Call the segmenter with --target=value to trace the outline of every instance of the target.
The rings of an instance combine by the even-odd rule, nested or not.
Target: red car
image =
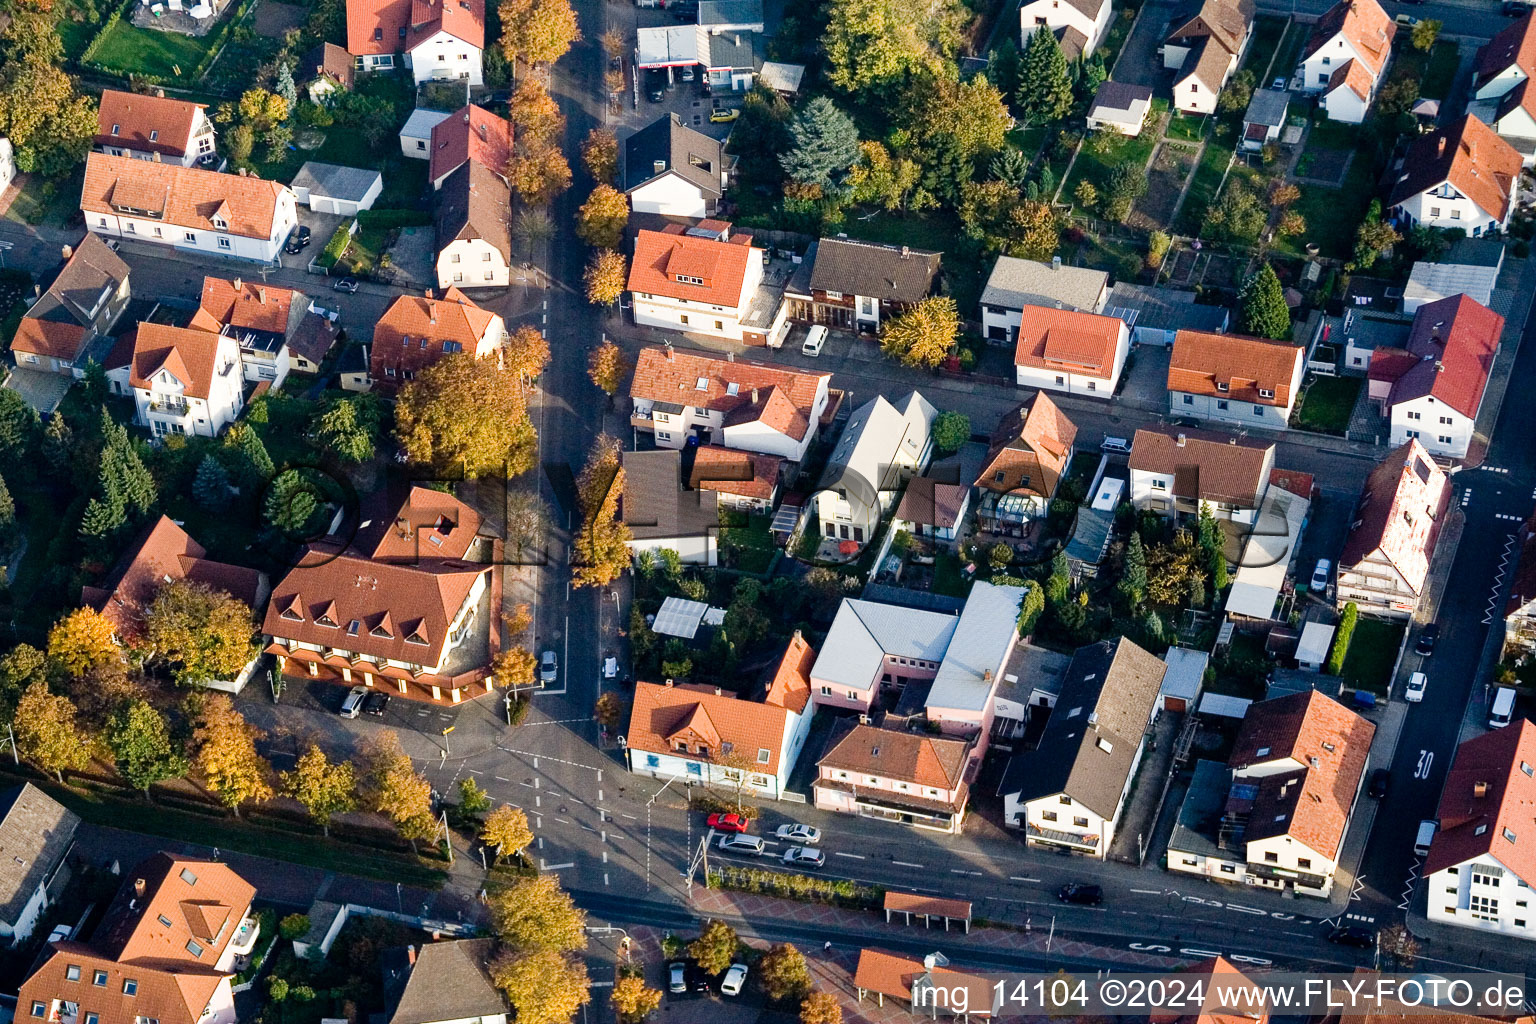
[[[711,813],[707,819],[707,825],[712,828],[727,832],[746,833],[751,825],[750,819],[735,813]]]

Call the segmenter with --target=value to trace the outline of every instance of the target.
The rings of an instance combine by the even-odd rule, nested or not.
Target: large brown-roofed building
[[[251,382],[267,381],[273,390],[281,388],[291,367],[314,373],[318,368],[319,359],[311,360],[290,351],[290,340],[303,333],[318,338],[334,339],[334,332],[313,329],[329,323],[322,314],[310,312],[309,298],[300,292],[259,282],[209,276],[204,278],[199,307],[188,326],[234,338],[239,347],[244,379]]]
[[[1256,8],[1254,0],[1192,0],[1173,11],[1162,46],[1163,67],[1175,71],[1173,98],[1175,108],[1186,113],[1207,114],[1214,112],[1216,99],[1240,61],[1251,37]]]
[[[714,445],[706,445],[693,449],[693,460],[688,486],[696,490],[710,490],[718,493],[720,505],[749,512],[764,513],[771,511],[776,502],[785,459],[778,456],[736,450]]]
[[[256,890],[225,864],[158,853],[125,871],[121,888],[89,938],[52,942],[38,967],[21,985],[16,1018],[34,1024],[141,1024],[149,1019],[167,1024],[235,1024],[236,1017],[231,982],[238,958],[251,952],[259,935],[255,919],[248,916]]]
[[[1471,114],[1414,140],[1402,164],[1402,171],[1389,190],[1387,205],[1411,225],[1462,230],[1474,237],[1500,232],[1507,225],[1514,206],[1514,191],[1524,162],[1521,154],[1477,117]]]
[[[375,326],[370,359],[374,387],[391,397],[400,386],[446,355],[471,352],[477,359],[494,356],[506,337],[505,321],[501,316],[480,307],[455,287],[449,287],[440,296],[402,295],[393,302]]]
[[[358,71],[394,70],[398,54],[403,54],[404,66],[410,67],[416,85],[429,80],[463,80],[470,88],[482,86],[482,52],[485,44],[486,0],[347,0],[347,49],[355,58]]]
[[[824,238],[813,244],[785,287],[785,299],[791,319],[865,333],[877,333],[882,323],[927,298],[937,288],[942,254],[913,248],[836,238]]]
[[[446,177],[437,195],[436,232],[436,271],[439,288],[504,288],[510,284],[512,255],[511,234],[512,200],[510,188],[500,176],[478,161],[469,160]]]
[[[1257,439],[1188,428],[1140,428],[1135,435],[1129,462],[1131,502],[1138,508],[1147,508],[1181,518],[1198,516],[1201,503],[1209,505],[1216,517],[1246,523],[1253,522],[1267,489],[1274,464],[1274,444]]]
[[[469,104],[438,123],[431,129],[431,150],[429,176],[435,189],[441,189],[450,174],[467,162],[476,162],[504,179],[512,152],[513,129],[510,122],[474,104]]]
[[[88,232],[75,247],[65,247],[63,262],[50,283],[22,317],[11,344],[17,367],[77,377],[82,377],[88,359],[104,362],[104,350],[113,328],[130,300],[129,268],[99,237]]]
[[[386,1024],[506,1024],[508,1013],[505,999],[489,977],[495,943],[490,939],[464,939],[429,943],[389,951],[382,957]]]
[[[216,156],[214,128],[202,105],[179,99],[107,89],[103,91],[98,112],[98,130],[93,142],[94,147],[107,154],[150,161],[166,161],[185,166]]]
[[[238,418],[244,407],[241,348],[236,333],[214,333],[200,329],[175,327],[147,321],[123,336],[122,350],[128,354],[123,366],[116,365],[116,350],[106,366],[108,381],[116,392],[134,397],[136,422],[157,437],[173,434],[214,438]]]
[[[1030,521],[1044,515],[1072,456],[1077,427],[1046,393],[1038,392],[1033,397],[1005,414],[992,434],[985,463],[974,484],[982,492],[977,514],[982,530],[1019,536]]]
[[[730,160],[723,142],[686,125],[678,114],[669,112],[625,139],[621,187],[629,197],[632,210],[639,215],[645,213],[696,220],[712,216],[728,182]]]
[[[1184,330],[1177,333],[1170,358],[1167,386],[1171,416],[1188,416],[1274,430],[1285,430],[1299,392],[1305,365],[1304,347],[1288,342],[1237,335]]]
[[[626,289],[631,293],[636,324],[718,337],[760,345],[787,332],[786,310],[771,291],[763,288],[763,250],[752,246],[749,234],[731,235],[727,229],[720,237],[705,237],[676,230],[661,231],[641,230],[637,235]]]
[[[1121,318],[1068,309],[1030,305],[1023,307],[1016,339],[1015,364],[1017,385],[1105,399],[1113,398],[1130,347],[1129,328]]]
[[[962,832],[970,781],[966,774],[973,745],[968,741],[857,724],[832,741],[818,763],[818,776],[813,784],[814,802],[818,808],[901,822],[920,828],[954,834]]]
[[[1361,611],[1393,617],[1409,617],[1414,613],[1427,585],[1430,565],[1452,495],[1448,478],[1416,440],[1409,440],[1389,454],[1367,477],[1338,565],[1337,600],[1340,605],[1353,601]]]
[[[1385,77],[1397,25],[1376,0],[1340,0],[1314,24],[1295,71],[1302,92],[1321,96],[1320,104],[1331,119],[1354,124],[1360,124]]]

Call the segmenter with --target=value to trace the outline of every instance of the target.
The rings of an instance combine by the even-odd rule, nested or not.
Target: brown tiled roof
[[[949,899],[888,890],[884,895],[883,910],[921,915],[940,916],[955,920],[970,920],[972,913],[972,901],[953,899]]]
[[[389,492],[382,492],[365,499],[361,513],[363,521],[351,542],[354,552],[365,557],[387,562],[416,563],[426,559],[461,559],[466,555],[477,537],[482,520],[477,511],[451,494],[414,484],[398,501]]]
[[[627,286],[629,291],[736,309],[750,297],[743,295],[749,259],[761,259],[761,250],[751,247],[751,235],[736,235],[728,242],[689,235],[643,230],[637,235]],[[697,284],[679,278],[695,279],[702,282]]]
[[[1463,293],[1424,304],[1416,312],[1413,326],[1404,349],[1374,349],[1369,374],[1372,380],[1386,380],[1392,383],[1388,404],[1394,405],[1429,395],[1473,420],[1477,415],[1505,324],[1504,318]],[[1392,357],[1375,358],[1378,353],[1394,353]]]
[[[1253,21],[1256,9],[1255,0],[1194,0],[1176,10],[1170,19],[1168,40],[1202,35],[1215,39],[1228,54],[1238,54]]]
[[[1518,20],[1496,34],[1478,51],[1475,66],[1475,87],[1480,87],[1510,67],[1515,66],[1524,71],[1528,79],[1536,76],[1536,32],[1532,29],[1536,21],[1529,11]]]
[[[1306,690],[1255,704],[1244,719],[1228,763],[1235,769],[1286,758],[1299,762],[1301,768],[1262,777],[1245,838],[1250,841],[1286,834],[1324,856],[1336,860],[1367,759],[1376,726],[1318,690]]]
[[[811,695],[810,673],[816,658],[816,652],[797,629],[790,640],[766,689],[764,703],[799,713],[804,712]]]
[[[0,793],[0,866],[0,920],[13,924],[19,921],[25,908],[71,846],[79,817],[32,784],[24,782]]]
[[[1289,342],[1255,338],[1242,335],[1179,330],[1175,338],[1167,381],[1167,390],[1229,399],[1252,404],[1286,407],[1292,401],[1291,384],[1304,352],[1303,347]],[[1272,397],[1260,396],[1260,389],[1272,392]],[[1218,384],[1226,386],[1227,390],[1218,390]]]
[[[107,291],[115,291],[129,275],[129,267],[96,234],[87,231],[21,321],[12,342],[12,350],[72,361],[77,359],[92,337],[92,313]]]
[[[211,218],[217,212],[225,218],[229,233],[264,240],[271,239],[279,199],[288,189],[285,185],[251,176],[221,173],[169,163],[114,156],[93,152],[88,155],[81,204],[83,212],[117,215],[121,206],[156,213],[160,221],[171,226],[215,230]]]
[[[474,159],[462,164],[445,179],[437,197],[436,230],[436,247],[441,250],[454,240],[483,241],[497,251],[509,265],[512,258],[511,235],[511,193],[509,185],[496,173]]]
[[[1397,27],[1391,16],[1374,0],[1341,0],[1323,14],[1315,25],[1300,59],[1304,62],[1340,33],[1359,55],[1372,82],[1379,77],[1391,54],[1391,47]],[[1359,95],[1369,97],[1369,88]]]
[[[220,590],[242,601],[257,613],[266,588],[265,578],[260,571],[209,559],[206,550],[173,521],[162,514],[143,534],[139,542],[104,581],[102,587],[84,587],[81,600],[104,614],[112,622],[118,638],[127,640],[136,636],[142,625],[141,617],[163,584],[175,580],[186,580]]]
[[[709,445],[696,448],[689,483],[690,488],[711,490],[721,493],[770,501],[779,482],[784,459],[780,457]]]
[[[11,345],[13,351],[70,361],[76,360],[92,336],[92,332],[76,323],[24,317],[18,326]]]
[[[506,176],[514,132],[510,122],[474,104],[470,104],[437,123],[431,131],[430,179],[435,183],[467,161],[478,162],[499,176]]]
[[[900,781],[945,791],[954,790],[961,785],[971,746],[964,741],[885,729],[859,723],[832,745],[818,762],[819,766]]]
[[[296,74],[297,83],[302,85],[323,76],[331,79],[344,88],[351,89],[354,79],[354,60],[344,47],[328,42],[324,42],[312,48],[301,59]]]
[[[647,348],[642,350],[636,364],[630,392],[632,398],[705,408],[730,413],[753,402],[753,390],[758,389],[758,402],[764,402],[768,389],[778,389],[788,401],[787,414],[776,414],[769,425],[795,440],[804,440],[818,392],[830,375],[807,373],[740,360],[731,361],[675,350]],[[704,382],[703,390],[697,386],[701,378]]]
[[[928,972],[922,960],[870,949],[861,949],[853,981],[855,988],[910,1001],[914,982]],[[982,977],[945,967],[937,967],[930,973],[943,978],[936,984],[950,990],[964,986],[971,1017],[990,1016],[995,994],[993,983]]]
[[[701,741],[710,747],[710,757],[717,760],[727,755],[723,744],[731,743],[731,753],[739,753],[753,763],[753,770],[772,775],[779,770],[788,711],[782,707],[741,699],[704,687],[673,686],[637,681],[627,737],[628,749],[657,753],[672,751],[677,740],[687,741],[691,756],[698,757],[697,746]],[[759,750],[768,750],[768,761],[758,761]]]
[[[923,475],[910,481],[898,506],[895,518],[909,522],[944,529],[956,527],[970,492],[969,485],[943,483]]]
[[[1389,454],[1367,477],[1354,517],[1355,523],[1348,534],[1340,558],[1340,569],[1351,567],[1379,551],[1393,565],[1416,594],[1422,591],[1443,518],[1452,497],[1448,479],[1417,440],[1411,439]]]
[[[485,0],[347,0],[347,49],[353,55],[376,55],[410,50],[442,30],[478,48],[485,48]]]
[[[321,363],[338,337],[339,330],[331,320],[321,314],[306,312],[300,320],[295,332],[288,340],[289,347],[292,352],[317,365]]]
[[[258,281],[231,280],[205,275],[198,312],[194,314],[191,326],[216,333],[225,325],[285,335],[294,301],[307,302],[303,296],[290,289],[266,285]]]
[[[203,105],[168,97],[132,93],[109,89],[103,91],[98,112],[98,132],[92,143],[97,146],[114,146],[178,157],[185,157],[196,116]]]
[[[478,306],[456,288],[450,287],[439,299],[415,294],[401,295],[388,308],[375,326],[371,355],[371,372],[376,384],[388,391],[397,386],[406,371],[416,373],[437,361],[445,354],[444,343],[456,343],[464,353],[476,354],[498,316]],[[393,366],[400,376],[388,378],[384,370]]]
[[[1475,116],[1468,114],[1455,123],[1419,137],[1413,142],[1403,163],[1403,171],[1390,190],[1388,206],[1396,206],[1413,197],[1447,182],[1472,201],[1491,218],[1502,221],[1506,215],[1522,165],[1520,153]]]
[[[397,992],[386,990],[387,1024],[426,1024],[448,1020],[480,1019],[506,1015],[506,1001],[488,976],[496,942],[490,939],[464,939],[460,940],[424,943],[410,955],[406,968],[407,972]]]
[[[1178,497],[1230,503],[1245,508],[1257,508],[1267,481],[1266,464],[1274,445],[1257,439],[1186,428],[1142,428],[1135,433],[1129,466],[1132,470],[1174,477],[1173,493]]]
[[[1324,93],[1330,93],[1339,87],[1347,87],[1363,100],[1369,100],[1375,82],[1368,68],[1359,60],[1351,59],[1333,71]]]
[[[1509,726],[1472,738],[1459,746],[1442,791],[1437,816],[1440,823],[1422,872],[1426,876],[1481,855],[1490,855],[1528,885],[1536,886],[1536,767],[1536,724],[1522,717]]]
[[[941,264],[941,253],[905,247],[838,238],[822,238],[817,245],[809,284],[813,291],[840,291],[847,295],[867,296],[882,301],[917,303],[931,292]]]
[[[1024,487],[1023,479],[1029,477],[1028,491],[1046,497],[1052,496],[1068,462],[1077,431],[1076,426],[1044,391],[1039,391],[1030,399],[1004,414],[991,438],[986,462],[974,485],[1004,494]],[[1003,474],[1003,480],[996,479],[998,472]]]
[[[1014,360],[1015,364],[1109,379],[1115,372],[1115,359],[1121,332],[1126,330],[1124,321],[1119,318],[1060,308],[1026,305],[1022,311]]]
[[[130,369],[130,383],[133,388],[152,389],[151,378],[163,368],[182,382],[185,396],[207,400],[215,374],[223,369],[216,364],[221,337],[205,331],[170,326],[146,321],[137,327],[134,354]],[[239,373],[237,359],[234,368],[226,372]]]
[[[1176,86],[1192,78],[1204,85],[1213,93],[1219,93],[1223,87],[1227,73],[1232,65],[1233,54],[1222,45],[1215,36],[1207,36],[1196,40],[1178,73]]]

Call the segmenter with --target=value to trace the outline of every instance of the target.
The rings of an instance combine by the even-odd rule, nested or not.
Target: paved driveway
[[[1113,81],[1152,87],[1157,95],[1166,95],[1172,80],[1171,72],[1164,70],[1159,52],[1164,30],[1174,9],[1172,4],[1158,3],[1147,3],[1143,8],[1133,31],[1122,50],[1113,71]]]

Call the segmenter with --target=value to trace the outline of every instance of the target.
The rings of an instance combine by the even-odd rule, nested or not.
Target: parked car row
[[[384,714],[390,701],[390,694],[359,685],[351,688],[345,696],[339,709],[339,715],[344,718],[355,719],[362,712],[376,717]]]
[[[709,976],[691,959],[672,960],[667,964],[668,990],[675,995],[691,991],[705,993],[710,992],[713,987]],[[732,964],[720,977],[719,990],[722,995],[733,997],[741,994],[750,970],[746,964],[738,962]]]
[[[706,820],[707,827],[723,833],[717,841],[717,847],[723,852],[746,856],[762,856],[766,851],[765,839],[748,833],[752,823],[750,818],[734,812],[717,812],[709,814]],[[825,865],[825,853],[813,847],[821,840],[821,830],[812,826],[796,823],[779,825],[774,834],[775,839],[803,844],[789,847],[781,856],[783,864],[803,868],[819,868]]]

